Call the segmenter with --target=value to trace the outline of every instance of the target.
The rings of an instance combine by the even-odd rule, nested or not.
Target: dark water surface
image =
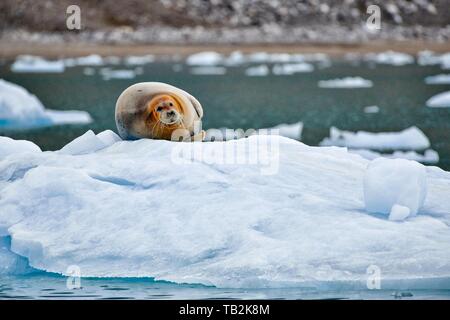
[[[75,109],[88,111],[95,121],[88,125],[59,126],[23,131],[10,131],[0,130],[0,134],[33,141],[45,150],[56,150],[91,128],[97,133],[105,129],[115,130],[114,114],[115,102],[120,93],[131,84],[143,81],[162,81],[178,86],[190,92],[203,103],[205,114],[203,125],[204,129],[225,127],[247,129],[268,127],[283,123],[304,122],[303,142],[314,146],[328,135],[331,126],[353,131],[360,130],[379,132],[401,130],[414,125],[420,128],[430,139],[432,148],[439,153],[441,160],[438,166],[450,171],[450,108],[427,108],[424,102],[433,95],[450,89],[450,85],[426,85],[423,80],[426,76],[444,73],[438,66],[419,66],[415,64],[398,67],[383,65],[374,66],[365,63],[355,64],[335,60],[330,68],[316,68],[315,72],[284,76],[249,77],[244,74],[245,66],[227,68],[227,75],[193,75],[188,72],[189,68],[184,65],[181,72],[174,72],[172,63],[155,63],[144,66],[144,73],[133,79],[104,81],[99,75],[87,76],[83,74],[83,67],[69,68],[62,74],[21,74],[11,73],[7,64],[0,69],[0,78],[19,84],[37,96],[47,108],[60,110]],[[346,76],[359,76],[374,81],[373,88],[349,89],[324,89],[317,86],[319,80],[338,78]],[[363,108],[371,105],[377,105],[381,109],[379,113],[365,114]]]

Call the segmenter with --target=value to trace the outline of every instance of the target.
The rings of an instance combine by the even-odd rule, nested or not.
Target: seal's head
[[[155,139],[178,140],[191,140],[194,136],[196,141],[204,136],[204,132],[201,129],[201,119],[203,115],[203,111],[199,102],[192,96],[188,93],[180,89],[167,84],[156,82],[145,82],[133,85],[126,89],[119,97],[116,104],[116,111],[115,115],[117,128],[120,136],[124,139],[150,138]]]
[[[155,96],[149,103],[147,111],[151,114],[149,119],[151,125],[156,122],[160,122],[164,126],[179,124],[182,122],[182,117],[183,111],[181,105],[176,98],[168,94],[161,94]]]

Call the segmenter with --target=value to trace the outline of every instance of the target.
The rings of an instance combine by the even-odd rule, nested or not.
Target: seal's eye
[[[173,104],[172,101],[171,103],[170,101],[169,106],[171,106],[172,108]]]
[[[156,110],[158,111],[156,112],[161,112],[163,108],[160,106],[159,107],[158,106]]]

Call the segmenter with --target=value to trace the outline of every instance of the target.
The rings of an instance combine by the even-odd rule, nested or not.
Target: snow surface
[[[63,124],[84,124],[92,122],[92,119],[88,113],[84,111],[62,111],[45,109],[37,97],[29,93],[25,88],[10,82],[0,79],[0,127],[7,128],[26,128],[40,126],[45,126]]]
[[[396,195],[395,203],[415,209],[421,205],[410,201],[424,195],[420,187],[425,174],[429,192],[419,214],[402,222],[389,221],[387,215],[366,213],[363,184],[369,162],[359,156],[350,154],[344,148],[328,147],[310,147],[293,140],[277,136],[252,136],[247,139],[209,143],[179,143],[155,140],[119,141],[99,150],[99,136],[89,133],[75,144],[84,153],[44,152],[12,153],[0,160],[0,236],[12,236],[11,250],[29,259],[30,266],[40,269],[64,274],[70,265],[79,265],[83,276],[141,277],[146,276],[178,282],[212,284],[222,287],[282,287],[298,285],[310,281],[352,280],[365,282],[367,266],[374,265],[380,268],[383,280],[446,277],[450,277],[450,174],[437,168],[388,164],[370,165],[370,176],[380,171],[370,182],[379,182],[384,188],[376,203],[386,204]],[[260,174],[267,163],[233,162],[256,154],[250,150],[269,144],[267,159],[276,159],[274,175]],[[11,257],[0,255],[1,266],[9,265]],[[6,140],[12,150],[20,149],[15,140]],[[214,158],[221,153],[228,162],[220,162],[221,157]]]
[[[318,86],[322,88],[369,88],[373,86],[373,85],[372,81],[364,79],[360,77],[344,77],[346,78],[327,80],[323,80],[318,82]]]
[[[425,150],[423,154],[418,153],[414,151],[404,151],[398,150],[391,153],[380,153],[375,151],[364,149],[350,149],[349,152],[357,154],[365,158],[365,159],[372,160],[381,157],[393,159],[404,159],[417,161],[422,163],[433,164],[437,164],[439,161],[439,154],[435,150],[429,149]]]
[[[278,135],[297,140],[301,140],[303,128],[303,122],[296,122],[298,123],[288,124],[280,124],[266,130],[271,130],[275,129],[278,130]]]
[[[17,73],[60,73],[64,72],[65,68],[63,61],[50,61],[38,56],[26,55],[21,55],[16,58],[14,62],[11,66],[11,71]]]
[[[430,146],[430,142],[426,135],[418,128],[413,126],[399,132],[385,132],[375,133],[362,131],[354,132],[342,130],[334,127],[330,127],[330,137],[323,139],[320,143],[321,146],[337,146],[361,149],[374,149],[383,150],[387,149],[398,150],[420,150],[428,148]]]
[[[438,94],[430,98],[426,101],[426,105],[429,107],[436,108],[443,108],[450,107],[450,91],[446,91]]]
[[[399,159],[389,159],[379,158],[372,161],[369,165],[364,176],[364,195],[366,210],[370,212],[388,214],[392,215],[391,220],[399,220],[400,217],[406,218],[410,215],[416,215],[423,206],[427,192],[427,179],[426,168],[422,165],[414,161]],[[408,208],[408,214],[405,214],[404,208],[392,207],[396,205]]]
[[[428,84],[450,84],[450,74],[440,74],[438,75],[425,77],[425,83]]]

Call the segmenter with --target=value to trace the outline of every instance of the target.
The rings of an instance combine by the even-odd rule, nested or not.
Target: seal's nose
[[[170,111],[168,111],[167,114],[168,117],[174,117],[175,116],[175,112],[172,110]]]

